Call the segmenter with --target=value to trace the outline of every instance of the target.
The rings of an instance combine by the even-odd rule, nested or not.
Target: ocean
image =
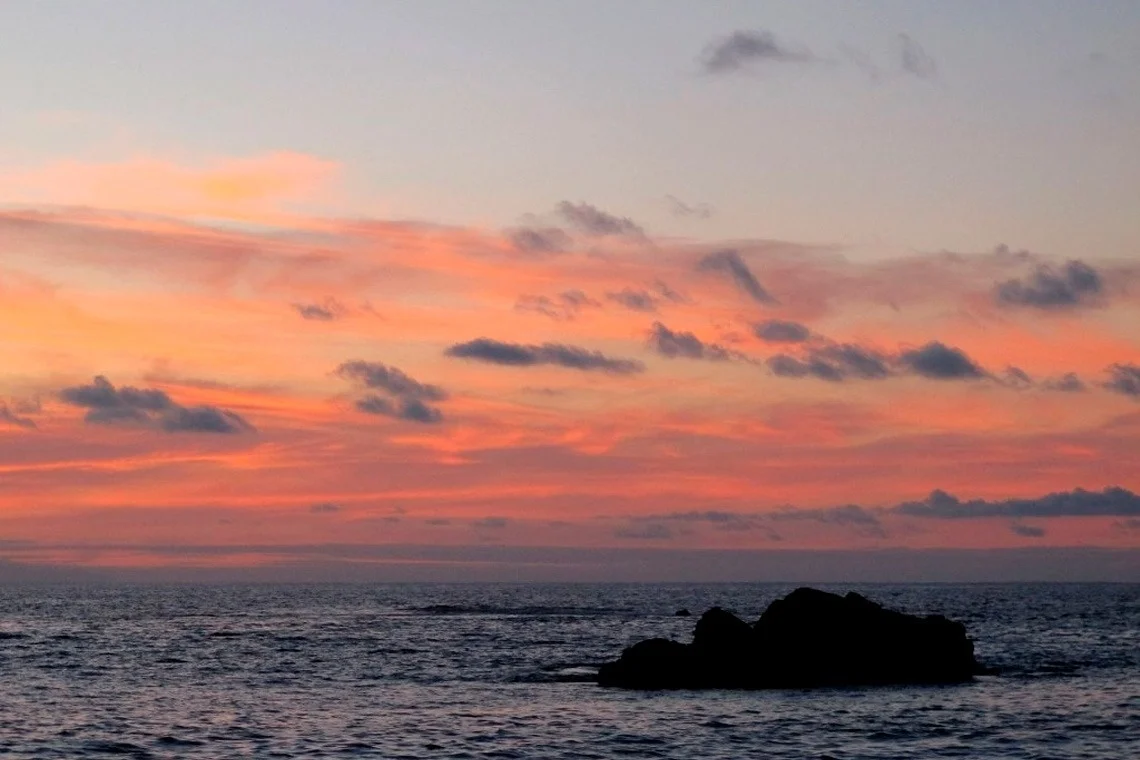
[[[688,641],[699,612],[718,604],[751,621],[794,584],[404,584],[396,585],[273,585],[53,587],[0,587],[0,758],[702,758],[1031,758],[1121,760],[1140,757],[1140,584],[818,585],[830,591],[855,590],[889,607],[915,613],[942,613],[967,625],[980,661],[1003,672],[961,686],[729,692],[635,692],[601,688],[588,681],[599,665],[641,638],[664,635]],[[694,618],[675,617],[678,608],[693,610]]]

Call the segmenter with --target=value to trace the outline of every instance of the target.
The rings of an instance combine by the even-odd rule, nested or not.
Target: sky
[[[1140,580],[1140,6],[1133,2],[480,2],[57,2],[0,4],[0,559],[0,578],[198,578],[432,580]]]

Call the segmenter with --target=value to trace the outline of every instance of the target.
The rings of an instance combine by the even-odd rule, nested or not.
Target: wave
[[[627,608],[614,607],[558,606],[531,605],[527,606],[503,606],[478,604],[472,605],[434,604],[425,606],[405,608],[411,612],[429,615],[501,615],[524,616],[598,616],[628,614],[632,611]]]

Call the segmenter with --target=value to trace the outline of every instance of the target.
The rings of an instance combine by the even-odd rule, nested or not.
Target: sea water
[[[641,692],[606,689],[589,682],[598,665],[644,637],[669,636],[688,642],[696,618],[676,617],[674,611],[721,605],[750,620],[795,586],[784,584],[456,584],[395,585],[0,587],[0,757],[7,758],[713,758],[1140,758],[1140,584],[860,585],[820,586],[835,591],[855,590],[887,606],[915,613],[941,613],[966,624],[981,661],[1002,673],[959,686],[729,692]]]

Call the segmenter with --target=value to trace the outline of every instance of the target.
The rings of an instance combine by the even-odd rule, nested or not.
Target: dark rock
[[[686,608],[682,608],[673,613],[678,617],[689,617],[692,613]]]
[[[713,607],[703,614],[698,621],[694,631],[692,647],[700,653],[710,656],[718,656],[722,654],[743,652],[751,646],[754,636],[753,628],[747,623],[719,607]]]
[[[601,666],[598,678],[600,685],[630,688],[791,688],[899,684],[944,684],[965,682],[986,671],[974,659],[973,644],[962,625],[939,615],[920,617],[889,610],[853,592],[843,596],[802,587],[770,605],[757,622],[751,625],[717,606],[709,610],[698,620],[691,645],[660,638],[641,642],[625,650],[619,660]]]

